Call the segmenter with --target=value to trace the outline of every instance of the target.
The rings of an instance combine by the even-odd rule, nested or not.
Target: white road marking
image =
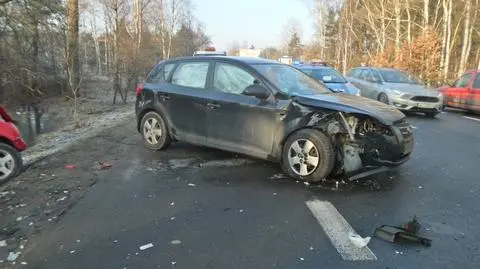
[[[480,119],[466,116],[463,116],[463,118],[470,119],[470,120],[479,121],[480,123]]]
[[[377,260],[377,258],[374,254],[368,247],[360,248],[354,245],[349,238],[349,234],[357,234],[354,230],[337,210],[330,202],[317,200],[306,201],[306,204],[319,223],[330,240],[344,260],[356,261],[369,260]]]

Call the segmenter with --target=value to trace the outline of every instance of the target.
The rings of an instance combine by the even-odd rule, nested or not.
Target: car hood
[[[349,113],[357,113],[370,116],[387,125],[391,125],[395,122],[406,117],[404,114],[395,108],[377,101],[363,97],[339,93],[335,94],[302,95],[298,95],[295,97],[295,101],[300,104],[314,107],[323,108]]]
[[[439,92],[435,89],[424,85],[415,84],[401,83],[383,83],[383,87],[386,88],[416,95],[433,97],[437,97]]]

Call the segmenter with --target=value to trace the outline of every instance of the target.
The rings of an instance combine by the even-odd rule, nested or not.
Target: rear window
[[[316,79],[324,82],[325,83],[345,83],[346,81],[341,74],[336,71],[336,70],[329,68],[300,68],[300,70],[311,76]]]
[[[159,83],[168,81],[168,79],[173,70],[175,66],[175,63],[169,63],[165,64],[160,64],[155,67],[149,75],[146,81],[149,83]]]

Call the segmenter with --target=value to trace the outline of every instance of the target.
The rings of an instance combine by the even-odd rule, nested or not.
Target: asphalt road
[[[29,262],[21,268],[75,269],[83,268],[276,268],[480,268],[479,244],[480,194],[480,117],[467,115],[457,112],[447,112],[433,119],[410,115],[409,120],[415,127],[416,143],[412,159],[396,172],[373,177],[361,184],[332,184],[309,186],[282,177],[279,165],[248,159],[240,159],[229,153],[179,143],[162,152],[148,152],[142,145],[141,138],[131,125],[121,126],[110,133],[114,137],[125,137],[118,146],[123,148],[114,165],[60,221],[34,239],[23,260]],[[416,215],[423,226],[421,233],[434,241],[431,248],[395,245],[372,238],[368,246],[377,260],[363,261],[345,260],[329,238],[305,203],[314,200],[330,202],[357,233],[363,236],[371,235],[375,228],[384,224],[399,225]],[[88,153],[77,147],[76,158],[88,158]],[[101,151],[102,145],[93,138],[88,145]],[[150,243],[154,246],[143,251],[138,248]]]

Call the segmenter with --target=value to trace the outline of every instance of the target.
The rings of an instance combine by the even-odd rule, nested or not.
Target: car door
[[[372,93],[373,83],[371,82],[372,74],[370,69],[362,69],[362,70],[359,74],[359,86],[363,96],[370,98],[376,99],[377,98],[372,97]]]
[[[469,110],[477,111],[480,112],[480,73],[476,73],[475,78],[470,88],[469,96],[467,100],[467,106]]]
[[[473,79],[474,73],[465,73],[449,88],[445,91],[445,95],[446,101],[448,106],[460,108],[467,108],[466,102],[468,97],[470,93],[468,87]]]
[[[273,146],[274,134],[278,124],[281,122],[282,110],[277,102],[269,100],[262,100],[255,97],[243,95],[243,92],[247,87],[255,83],[263,84],[253,71],[246,66],[221,61],[217,61],[214,65],[210,86],[211,90],[207,93],[206,97],[209,109],[207,111],[207,144],[222,149],[237,152],[262,158],[268,158],[272,151]]]
[[[210,61],[193,61],[179,62],[171,74],[170,83],[164,85],[157,90],[157,98],[158,102],[165,105],[170,123],[171,131],[174,135],[180,139],[191,143],[200,144],[204,144],[206,132],[206,102],[204,96],[206,89],[206,82],[211,63]]]

